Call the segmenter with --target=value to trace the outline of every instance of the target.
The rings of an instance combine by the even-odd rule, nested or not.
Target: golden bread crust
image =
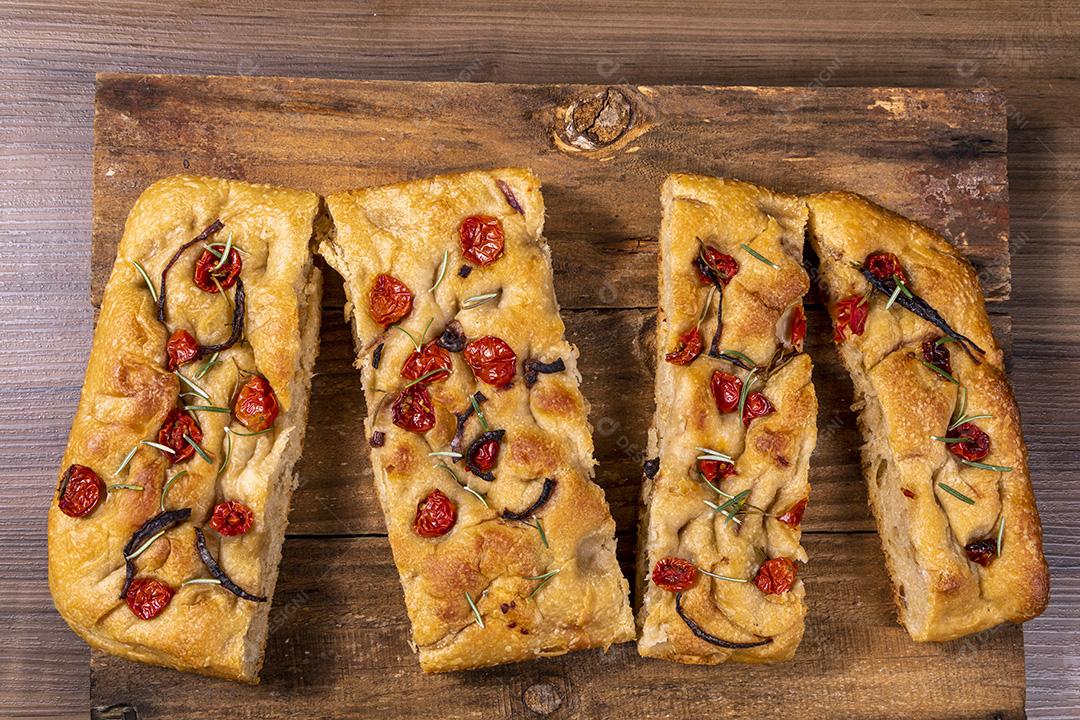
[[[694,586],[682,594],[682,609],[707,632],[729,642],[746,643],[771,639],[766,645],[745,649],[723,648],[697,637],[677,614],[674,594],[653,584],[649,576],[658,561],[671,556],[688,560],[702,570],[737,579],[752,579],[766,558],[806,559],[798,529],[776,519],[809,494],[808,465],[816,440],[816,403],[809,356],[796,351],[755,389],[764,393],[776,411],[744,426],[737,411],[721,415],[710,391],[710,380],[716,369],[744,379],[747,373],[728,361],[708,356],[716,325],[716,296],[699,279],[693,262],[707,245],[737,259],[738,271],[722,291],[722,329],[718,350],[737,350],[758,366],[768,366],[782,344],[784,321],[801,303],[810,282],[800,262],[807,208],[799,199],[737,181],[686,175],[671,175],[662,188],[663,218],[660,241],[660,302],[657,340],[656,415],[650,456],[659,457],[659,472],[645,481],[638,579],[641,597],[639,651],[642,655],[696,664],[716,664],[727,661],[758,663],[790,659],[802,638],[805,610],[803,583],[798,579],[788,592],[766,595],[750,582],[733,582],[699,575]],[[717,450],[733,457],[736,472],[711,489],[697,470],[698,447]],[[688,365],[675,365],[664,358],[701,316],[705,351]],[[747,503],[769,514],[751,510],[731,520],[705,503],[718,505],[748,489]],[[745,243],[780,268],[774,268],[751,255],[741,244]]]
[[[864,440],[863,463],[872,505],[893,583],[900,619],[916,641],[950,640],[1008,621],[1021,622],[1042,613],[1048,599],[1048,572],[1041,548],[1041,529],[1030,481],[1018,410],[1004,372],[1002,353],[994,340],[976,274],[971,266],[951,244],[931,231],[851,193],[833,192],[809,196],[811,241],[820,259],[821,279],[835,324],[839,300],[867,293],[869,284],[857,268],[869,254],[885,251],[897,255],[909,279],[911,291],[928,302],[956,332],[967,336],[986,353],[966,352],[958,341],[945,344],[956,385],[925,365],[922,344],[943,337],[943,331],[898,304],[887,310],[888,298],[879,292],[870,295],[865,331],[860,336],[848,332],[838,351],[854,382]],[[949,427],[964,393],[966,397],[965,416],[993,415],[972,421],[991,438],[990,453],[980,462],[1013,469],[1002,473],[963,464],[938,438],[957,435]],[[1004,520],[1000,553],[985,567],[969,560],[964,547],[976,541],[995,541]],[[944,489],[958,490],[971,504]]]
[[[587,403],[580,391],[575,348],[567,342],[554,293],[548,251],[541,235],[544,208],[538,179],[526,170],[503,169],[438,177],[331,195],[327,200],[337,234],[318,249],[344,277],[369,415],[365,433],[385,433],[384,445],[371,448],[375,479],[423,670],[433,672],[487,666],[631,640],[634,634],[626,584],[615,558],[614,525],[601,489],[591,481],[594,464]],[[517,357],[513,385],[501,391],[477,380],[459,352],[451,352],[452,371],[449,378],[428,384],[437,424],[423,435],[405,430],[391,422],[391,405],[406,383],[399,371],[415,348],[406,333],[381,327],[369,314],[369,291],[379,273],[388,273],[406,284],[414,296],[412,310],[398,325],[417,337],[431,324],[422,341],[429,342],[456,319],[469,341],[491,334],[506,341]],[[490,428],[506,430],[492,483],[475,476],[460,461],[428,454],[448,451],[456,429],[455,413],[465,412],[477,390],[488,399],[481,407]],[[465,263],[458,236],[459,225],[472,214],[498,218],[505,233],[505,253],[488,266],[472,266],[466,278],[458,272]],[[456,505],[457,523],[442,537],[422,537],[413,530],[418,504],[436,488]],[[550,500],[537,512],[545,537],[530,522],[500,519],[501,511],[523,512],[539,497],[547,477],[557,482]],[[562,359],[566,371],[540,375],[531,389],[523,382],[522,363],[529,358],[549,363]],[[464,448],[482,432],[475,413],[464,425]],[[469,309],[463,300],[494,292],[500,297]],[[482,628],[468,602],[471,598],[484,622]],[[557,570],[542,587],[536,578]],[[445,252],[448,265],[437,284]],[[444,460],[452,472],[435,465]],[[380,346],[378,368],[372,362]],[[484,497],[482,502],[463,483]]]
[[[207,546],[229,578],[256,595],[272,595],[293,479],[292,466],[299,453],[306,422],[308,391],[318,340],[321,276],[311,263],[310,241],[319,198],[311,193],[210,178],[175,176],[158,181],[143,192],[128,217],[98,319],[81,398],[59,474],[73,463],[88,466],[107,484],[140,485],[142,490],[112,488],[93,512],[84,517],[68,517],[54,500],[49,512],[49,580],[55,605],[68,624],[92,646],[129,659],[229,678],[255,682],[261,659],[269,603],[253,603],[214,585],[180,585],[185,579],[209,576],[196,551],[194,528],[205,526],[216,503],[232,498],[254,510],[254,526],[247,534],[226,538],[206,528]],[[159,292],[162,269],[176,251],[219,218],[225,226],[215,240],[223,242],[228,232],[241,250],[247,303],[244,339],[224,352],[198,383],[212,400],[187,397],[186,404],[231,407],[234,389],[245,372],[261,374],[269,381],[281,406],[273,431],[256,437],[235,437],[228,466],[218,473],[225,454],[225,426],[244,431],[230,413],[193,411],[204,436],[201,445],[216,461],[210,465],[197,455],[170,467],[164,453],[139,441],[158,441],[158,431],[170,410],[185,403],[181,379],[165,368],[165,346],[171,330],[186,329],[203,345],[222,342],[229,336],[232,307],[222,295],[203,292],[192,282],[193,267],[203,247],[193,247],[168,271],[167,327],[158,321],[155,301],[132,261],[141,263]],[[138,575],[166,582],[177,592],[163,612],[152,620],[139,620],[120,597],[125,575],[124,546],[136,530],[160,511],[164,482],[186,470],[168,490],[167,509],[191,508],[191,519],[165,533],[135,560]],[[190,378],[208,357],[179,368]],[[114,474],[135,446],[137,450],[121,473]]]

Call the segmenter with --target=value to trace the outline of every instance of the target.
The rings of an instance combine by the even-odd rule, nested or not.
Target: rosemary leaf
[[[757,370],[755,368],[750,370],[743,382],[738,405],[738,415],[737,417],[741,419],[743,416],[746,401]]]
[[[948,335],[946,335],[935,341],[935,345],[940,346],[947,343],[960,342],[958,338]]]
[[[213,272],[221,269],[228,258],[229,258],[232,246],[233,233],[230,231],[227,237],[226,243],[219,257],[218,261],[212,269],[211,272]]]
[[[144,486],[136,484],[121,483],[117,483],[108,485],[107,488],[109,491],[114,490],[121,490],[123,489],[137,491],[144,491]]]
[[[894,289],[889,298],[885,307],[885,310],[889,310],[892,306],[896,300],[900,293],[902,285],[898,282],[897,282]]]
[[[403,388],[408,388],[414,385],[418,384],[435,375],[446,372],[446,370],[439,367],[438,369],[432,370],[409,382],[404,385]]]
[[[475,496],[484,506],[486,508],[490,507],[487,502],[485,498],[475,490],[468,485],[462,485],[463,489]]]
[[[963,459],[959,462],[974,468],[999,472],[1010,472],[1014,469],[1012,467],[989,464]]]
[[[183,410],[190,411],[202,411],[220,413],[228,413],[232,411],[228,408],[209,405],[186,405]]]
[[[113,477],[118,477],[130,462],[138,449],[139,445],[138,442],[129,452],[125,457],[120,465],[113,474]]]
[[[215,483],[219,480],[224,473],[230,461],[233,447],[232,438],[232,434],[226,427],[225,440],[226,449],[224,457],[215,477]]]
[[[490,427],[475,395],[470,396],[471,403],[484,431],[486,432],[490,431]]]
[[[449,457],[455,459],[459,459],[464,456],[460,453],[452,451],[435,451],[427,453],[431,457]]]
[[[779,270],[781,266],[757,252],[746,243],[740,243],[741,247],[757,260],[775,269]]]
[[[212,465],[213,461],[209,454],[195,441],[190,436],[186,434],[183,434],[183,438],[205,462]]]
[[[961,384],[949,373],[933,364],[921,359],[919,360],[922,364],[950,382],[957,385]]]
[[[970,438],[963,437],[957,438],[936,436],[934,435],[930,435],[929,438],[933,440],[938,441],[949,444],[961,443],[970,441]]]
[[[728,356],[736,358],[743,361],[747,365],[751,367],[756,367],[756,363],[749,357],[743,353],[732,349],[725,349],[720,352],[721,357]]]
[[[553,577],[559,573],[561,569],[556,569],[539,576],[529,577],[525,579],[535,581],[539,581],[539,584],[534,587],[527,597],[527,599],[532,599]]]
[[[262,435],[273,431],[273,427],[270,427],[263,430],[255,432],[250,432],[238,431],[231,428],[226,428],[226,432],[237,436],[248,437],[252,437]]]
[[[981,414],[979,415],[963,416],[951,423],[950,424],[948,429],[951,430],[965,423],[980,419],[992,419],[995,417],[991,414]]]
[[[707,576],[722,580],[731,582],[746,583],[751,581],[747,579],[731,577],[713,573],[698,567],[698,571]]]
[[[154,285],[143,266],[138,261],[130,260],[128,262],[133,265],[142,277],[155,303],[158,303],[158,294]]]
[[[181,381],[189,387],[195,394],[204,399],[212,402],[208,393],[195,382],[184,375],[178,370],[175,373]]]
[[[548,539],[544,530],[540,518],[534,518],[535,523],[535,527],[539,534],[544,547],[549,547]]]
[[[193,379],[200,380],[212,367],[220,362],[218,359],[220,352],[215,352],[210,357],[205,364],[203,364],[195,374]]]
[[[500,293],[498,291],[494,292],[478,295],[467,298],[462,302],[462,309],[472,309],[492,300],[498,298]]]
[[[181,587],[200,584],[213,585],[222,585],[221,580],[214,578],[192,578],[182,582]]]
[[[478,608],[467,590],[465,594],[467,601],[475,616],[478,626],[482,629],[486,626]]]
[[[996,543],[996,554],[999,558],[1001,555],[1003,541],[1003,537],[1005,525],[1005,519],[1003,513],[1000,520]]]
[[[908,299],[913,298],[913,294],[911,292],[907,287],[906,284],[898,275],[894,274],[893,279],[896,286]]]
[[[974,505],[976,501],[943,482],[938,481],[938,486],[946,492],[969,505]],[[967,462],[966,460],[961,462]]]
[[[168,528],[167,528],[160,531],[149,538],[138,548],[133,551],[128,555],[125,555],[125,560],[134,560],[147,550],[153,543],[167,532]]]
[[[172,486],[175,481],[188,474],[188,470],[182,470],[167,481],[163,487],[159,504],[161,513],[165,511],[165,503],[167,495]]]
[[[429,292],[433,292],[436,290],[443,280],[446,272],[448,261],[448,250],[444,250],[444,254],[443,259],[437,274],[437,277],[433,285],[429,290]]]

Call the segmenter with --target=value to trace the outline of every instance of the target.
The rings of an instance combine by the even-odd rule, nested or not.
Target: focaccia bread
[[[601,488],[591,481],[594,462],[587,403],[579,390],[576,349],[567,342],[554,293],[547,246],[541,236],[544,208],[538,179],[525,170],[503,169],[439,177],[331,195],[327,200],[336,233],[318,249],[345,280],[368,413],[365,443],[370,444],[374,475],[422,669],[432,672],[487,666],[632,640],[634,633],[627,586],[615,558],[614,524]]]
[[[301,450],[319,327],[322,276],[312,263],[311,241],[319,200],[311,193],[211,178],[179,176],[158,181],[143,192],[129,215],[103,299],[82,391],[49,516],[49,582],[55,605],[68,624],[92,646],[120,657],[254,683],[261,665],[269,614],[294,480],[293,465]]]
[[[801,263],[807,209],[801,200],[738,181],[672,174],[662,188],[663,219],[660,234],[659,313],[657,337],[656,412],[643,495],[644,508],[639,539],[640,654],[699,665],[730,661],[758,663],[791,659],[802,637],[805,613],[804,592],[795,561],[806,561],[799,527],[809,494],[808,465],[816,440],[816,398],[811,379],[811,359],[801,351],[807,326],[801,300],[810,283]]]
[[[840,355],[853,380],[863,439],[863,468],[902,623],[916,641],[942,641],[973,633],[1006,621],[1021,622],[1042,613],[1048,598],[1048,572],[1041,548],[1041,530],[1030,481],[1017,407],[1004,373],[1002,352],[995,343],[975,272],[957,250],[939,236],[854,194],[834,192],[809,197],[811,241],[820,259],[821,279],[827,293]]]

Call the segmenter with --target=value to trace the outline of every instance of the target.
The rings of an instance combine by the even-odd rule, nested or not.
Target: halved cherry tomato
[[[733,412],[738,406],[743,383],[741,379],[731,374],[718,370],[713,373],[710,385],[712,394],[718,409],[721,414]]]
[[[989,435],[982,430],[973,423],[969,422],[960,425],[953,430],[952,437],[967,439],[963,442],[955,443],[950,443],[946,446],[953,454],[965,460],[976,461],[983,459],[989,454],[991,444]]]
[[[222,290],[230,288],[235,282],[241,271],[242,263],[240,255],[236,248],[231,248],[227,260],[218,267],[220,259],[208,250],[204,250],[197,261],[195,266],[193,279],[197,287],[208,293],[219,293],[219,285]],[[224,245],[214,247],[217,252],[223,252]]]
[[[264,377],[256,375],[248,378],[241,386],[234,401],[233,414],[239,422],[252,432],[261,432],[272,426],[279,412],[279,406],[276,396],[269,383]]]
[[[507,343],[498,337],[490,336],[485,336],[467,344],[463,354],[466,361],[470,366],[477,379],[498,388],[507,387],[512,381],[516,372],[516,355]]]
[[[798,351],[802,351],[807,329],[807,322],[804,309],[799,305],[792,311],[790,345]]]
[[[652,571],[652,582],[662,589],[671,592],[682,592],[693,586],[697,577],[697,569],[695,565],[687,560],[677,557],[667,557],[657,562]]]
[[[436,419],[431,398],[425,386],[421,384],[417,384],[404,389],[392,405],[392,422],[399,427],[417,433],[424,433],[435,427]]]
[[[765,416],[774,412],[774,408],[763,393],[754,391],[748,394],[745,401],[742,418],[744,425],[748,426],[754,419]]]
[[[64,473],[60,485],[58,503],[59,509],[66,515],[76,518],[88,515],[97,507],[106,490],[104,483],[91,468],[73,463]]]
[[[720,251],[713,246],[706,245],[694,263],[703,262],[714,271],[721,281],[722,285],[726,286],[739,270],[738,262],[731,256]],[[711,280],[700,266],[696,266],[701,283],[707,285],[713,284]]]
[[[806,507],[808,503],[808,498],[803,498],[797,502],[784,513],[777,518],[781,522],[793,527],[799,527]]]
[[[698,460],[698,466],[699,470],[707,481],[714,484],[736,473],[735,467],[733,463],[719,460]]]
[[[445,349],[437,344],[437,340],[433,340],[422,346],[421,350],[412,352],[400,371],[401,377],[411,380],[419,380],[429,373],[436,372],[420,381],[425,384],[441,381],[449,377],[452,367],[452,361],[450,353]]]
[[[170,602],[174,594],[174,590],[168,585],[158,580],[149,578],[137,578],[132,581],[127,593],[126,598],[127,604],[132,613],[144,620],[152,619],[161,613]]]
[[[688,365],[703,351],[703,338],[699,327],[694,327],[680,335],[678,342],[675,349],[665,355],[665,361],[682,366]]]
[[[414,531],[422,537],[432,538],[442,536],[449,532],[456,522],[457,517],[455,504],[443,493],[437,489],[430,492],[418,506],[414,521]]]
[[[194,447],[184,439],[185,434],[196,443],[200,443],[203,438],[202,431],[192,415],[185,411],[174,407],[168,414],[158,433],[158,443],[168,447],[173,450],[173,454],[166,454],[171,464],[176,464],[191,458],[195,452]]]
[[[836,308],[836,316],[834,332],[834,342],[839,343],[845,342],[845,330],[850,330],[852,335],[862,335],[864,331],[869,309],[866,297],[862,295],[854,295],[838,302]]]
[[[504,233],[501,223],[497,218],[481,215],[475,215],[466,218],[459,227],[459,236],[461,248],[465,258],[474,264],[480,266],[489,265],[500,257],[504,250]]]
[[[492,438],[480,443],[475,449],[471,449],[467,460],[469,465],[483,472],[488,472],[496,465],[501,447],[500,442],[496,439]]]
[[[254,522],[254,513],[249,507],[235,500],[229,500],[215,505],[209,524],[211,528],[224,536],[233,536],[245,534],[250,530]]]
[[[895,254],[886,252],[879,252],[868,255],[864,262],[864,266],[872,275],[881,280],[892,279],[895,274],[906,285],[910,284],[905,272],[903,266]]]
[[[988,538],[975,541],[965,546],[965,554],[970,561],[984,567],[988,567],[997,555],[998,549],[996,538]]]
[[[413,300],[413,294],[407,285],[391,275],[383,273],[376,276],[369,294],[369,311],[372,318],[379,324],[386,327],[401,320],[409,314],[412,308]]]
[[[171,335],[167,342],[166,348],[167,354],[167,369],[174,372],[181,366],[198,358],[200,349],[197,341],[190,333],[183,329],[177,329]]]
[[[768,559],[762,564],[753,580],[754,585],[762,592],[767,595],[774,594],[781,594],[790,590],[796,579],[796,565],[791,559],[783,557]]]

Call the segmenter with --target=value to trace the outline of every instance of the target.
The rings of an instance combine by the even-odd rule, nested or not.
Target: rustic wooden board
[[[569,336],[582,350],[583,390],[593,405],[599,475],[618,522],[620,552],[629,572],[640,482],[640,454],[652,409],[652,354],[659,182],[675,170],[734,176],[797,193],[837,187],[856,190],[941,231],[960,245],[976,265],[989,298],[1003,300],[1010,292],[1004,101],[994,92],[942,90],[667,87],[620,87],[614,98],[604,86],[544,86],[100,75],[96,100],[91,294],[95,304],[107,277],[124,219],[138,193],[153,179],[183,170],[329,191],[472,167],[521,164],[534,168],[544,182],[549,237]],[[294,498],[263,686],[241,689],[94,654],[91,697],[95,705],[132,702],[154,717],[204,716],[227,691],[243,717],[374,714],[396,717],[611,717],[657,717],[702,712],[730,716],[769,712],[792,703],[819,714],[853,717],[1021,717],[1024,698],[1023,643],[1019,628],[1002,628],[956,644],[916,645],[896,624],[859,472],[850,387],[828,339],[827,319],[820,309],[810,311],[810,351],[821,405],[818,448],[812,460],[813,497],[806,518],[810,615],[806,639],[795,662],[778,668],[694,668],[638,659],[632,646],[450,677],[423,678],[406,644],[407,624],[374,496],[367,453],[358,433],[364,407],[342,308],[341,280],[330,273],[324,305],[324,329],[299,490]],[[591,137],[603,138],[610,117],[630,117],[629,127],[611,144],[585,151],[570,144],[565,109],[575,100],[594,96],[603,108]],[[1009,317],[994,315],[997,337],[1009,343]]]

